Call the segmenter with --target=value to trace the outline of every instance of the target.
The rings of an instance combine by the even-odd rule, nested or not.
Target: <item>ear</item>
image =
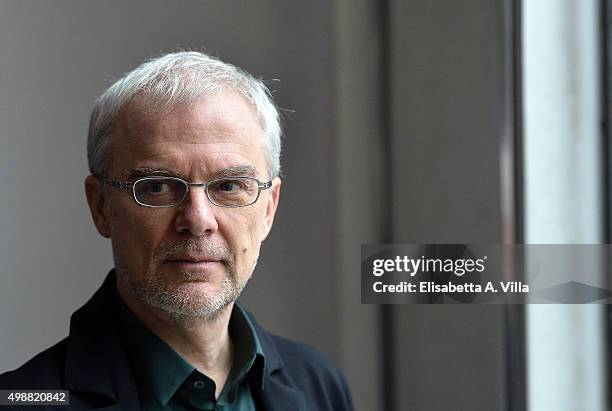
[[[110,230],[108,220],[105,211],[105,205],[101,179],[90,174],[85,180],[85,192],[93,221],[100,235],[106,238],[110,238]]]
[[[278,176],[272,180],[271,194],[268,198],[264,223],[262,227],[262,232],[260,241],[263,242],[267,237],[272,227],[279,200],[281,184],[281,180]]]

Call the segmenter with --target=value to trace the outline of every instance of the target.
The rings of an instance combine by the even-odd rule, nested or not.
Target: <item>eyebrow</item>
[[[257,177],[257,172],[255,168],[249,165],[239,165],[241,166],[236,166],[223,169],[215,172],[211,175],[211,179],[235,176],[253,177]]]
[[[150,167],[138,167],[133,169],[125,169],[125,171],[130,177],[137,178],[149,176],[168,176],[180,178],[184,179],[185,177],[183,174],[177,171],[168,169],[162,169]]]
[[[166,176],[180,178],[184,180],[187,179],[183,173],[175,170],[150,167],[137,167],[133,169],[125,169],[125,171],[130,177],[135,178],[150,176]],[[254,177],[258,176],[255,168],[249,165],[238,165],[218,170],[211,174],[210,180],[219,178],[235,176]]]

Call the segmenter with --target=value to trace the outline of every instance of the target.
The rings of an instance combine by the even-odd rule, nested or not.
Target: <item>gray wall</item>
[[[180,1],[151,0],[95,2],[27,0],[0,1],[0,344],[0,371],[10,369],[67,335],[69,315],[90,297],[112,265],[109,243],[98,236],[89,217],[83,192],[83,179],[87,173],[85,143],[88,115],[94,99],[115,78],[148,57],[178,48],[203,48],[266,79],[281,79],[271,84],[278,103],[287,110],[283,190],[275,227],[263,247],[259,266],[242,299],[263,325],[276,333],[312,344],[332,357],[346,373],[359,410],[381,410],[383,403],[381,365],[382,352],[388,344],[380,336],[380,307],[360,305],[359,274],[360,244],[382,242],[383,203],[388,186],[382,176],[388,164],[400,189],[393,192],[393,240],[400,242],[501,242],[499,152],[502,72],[500,2],[475,1],[391,1],[391,72],[382,69],[380,4],[377,0],[293,1]],[[410,307],[395,308],[395,369],[391,377],[397,389],[396,409],[501,409],[503,405],[503,347],[500,310],[486,307]],[[379,109],[385,98],[380,81],[388,73],[391,84],[391,158],[384,158],[385,116]]]
[[[276,226],[264,246],[258,270],[244,298],[261,322],[275,332],[311,343],[339,361],[338,324],[335,307],[336,283],[334,279],[334,186],[323,182],[333,173],[332,76],[331,10],[326,1],[288,4],[282,1],[132,1],[128,2],[28,1],[1,1],[0,7],[0,183],[2,188],[0,222],[0,272],[3,280],[0,290],[0,371],[16,367],[29,357],[66,335],[69,315],[92,294],[112,266],[109,243],[98,236],[89,217],[83,192],[83,180],[87,173],[85,143],[88,115],[94,99],[112,80],[150,56],[179,48],[203,48],[266,79],[280,79],[280,83],[272,83],[279,106],[296,111],[286,117],[285,180]]]

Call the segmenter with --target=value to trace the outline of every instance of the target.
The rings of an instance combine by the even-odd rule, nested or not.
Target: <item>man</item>
[[[111,240],[115,266],[91,300],[72,315],[69,336],[18,369],[0,376],[0,389],[70,389],[70,410],[340,410],[353,409],[345,378],[325,357],[309,347],[267,334],[236,301],[255,269],[261,244],[271,230],[280,195],[280,129],[278,112],[264,84],[238,68],[197,52],[171,53],[146,63],[119,79],[98,100],[91,116],[88,140],[88,157],[91,174],[85,181],[85,190],[92,217],[99,234]]]

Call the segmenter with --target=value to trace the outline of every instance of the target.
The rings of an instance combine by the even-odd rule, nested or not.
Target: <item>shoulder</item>
[[[310,372],[318,374],[328,374],[331,376],[340,376],[342,373],[326,355],[311,346],[285,338],[271,334],[269,335],[276,347],[285,366],[295,366],[295,369],[299,371]]]
[[[63,384],[63,373],[66,345],[66,338],[53,346],[40,353],[18,368],[14,370],[0,374],[0,389],[60,389]]]
[[[282,371],[288,375],[295,385],[299,387],[320,401],[325,397],[325,401],[332,405],[334,410],[352,410],[353,406],[349,388],[345,377],[341,370],[324,354],[311,346],[274,335],[269,334],[277,349],[283,365]]]
[[[297,342],[269,333],[259,325],[252,315],[237,303],[238,308],[245,313],[251,324],[255,333],[259,339],[265,356],[266,368],[269,368],[269,377],[287,386],[294,387],[302,391],[307,402],[314,409],[325,409],[338,411],[354,409],[346,378],[337,366],[325,355],[314,348],[302,343]]]

